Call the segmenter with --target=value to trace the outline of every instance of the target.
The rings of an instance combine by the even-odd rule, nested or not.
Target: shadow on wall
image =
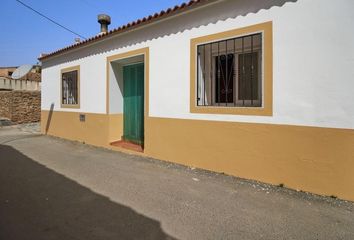
[[[46,134],[48,133],[50,126],[52,118],[54,107],[54,103],[52,103],[50,107],[49,113],[46,124],[45,133]]]
[[[107,198],[93,192],[87,188],[35,162],[10,146],[0,145],[0,230],[0,239],[126,239],[174,239],[163,232],[159,222],[137,213],[130,208],[113,202]]]
[[[256,13],[262,9],[267,10],[274,6],[281,7],[288,2],[296,2],[299,0],[228,0],[226,1],[222,1],[222,4],[216,3],[210,6],[206,6],[197,11],[192,11],[188,13],[185,13],[183,17],[172,18],[158,24],[154,24],[144,28],[144,31],[132,31],[104,41],[104,43],[96,43],[95,48],[84,48],[55,58],[55,59],[44,61],[42,68],[46,68],[55,65],[76,60],[90,56],[104,53],[115,49],[127,47],[140,43],[166,36],[179,33],[188,30],[202,26],[213,24],[219,21],[223,21],[230,18],[236,18],[240,16],[245,16],[250,13]],[[214,14],[210,14],[211,11]]]

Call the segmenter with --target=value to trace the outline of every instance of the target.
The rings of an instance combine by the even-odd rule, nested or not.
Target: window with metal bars
[[[75,70],[71,71],[62,73],[62,104],[71,105],[77,105],[78,103],[78,70]]]
[[[205,44],[198,45],[197,50],[198,57],[197,60],[197,106],[214,106],[237,107],[262,107],[262,33],[244,36]]]

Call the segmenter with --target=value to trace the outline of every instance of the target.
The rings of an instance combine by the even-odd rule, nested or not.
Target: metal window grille
[[[74,71],[66,72],[62,74],[62,104],[65,104],[74,105],[78,104],[78,72],[79,71],[75,70]]]
[[[238,107],[258,107],[262,106],[262,33],[249,35],[200,45],[197,48],[197,106],[215,106]]]

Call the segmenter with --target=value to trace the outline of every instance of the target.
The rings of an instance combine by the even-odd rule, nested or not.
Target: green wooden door
[[[123,136],[124,140],[143,145],[144,141],[144,66],[143,62],[138,64],[130,65],[123,67],[123,73],[124,89],[123,93],[124,97],[124,131]]]

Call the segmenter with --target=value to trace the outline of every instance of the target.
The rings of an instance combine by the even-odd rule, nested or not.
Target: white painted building
[[[354,200],[354,44],[354,2],[350,0],[333,1],[329,0],[199,0],[165,11],[148,18],[140,20],[52,53],[41,58],[42,64],[42,131],[48,134],[119,150],[128,147],[141,151],[146,156],[275,184],[280,184],[297,189]],[[134,142],[137,146],[126,142]]]

